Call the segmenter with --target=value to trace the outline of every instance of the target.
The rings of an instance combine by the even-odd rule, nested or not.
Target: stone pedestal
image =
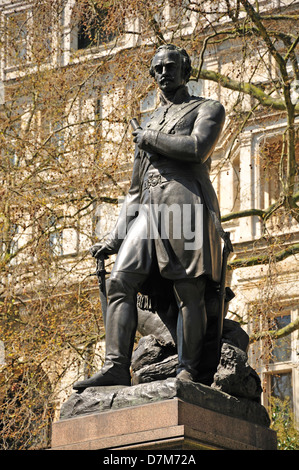
[[[52,445],[52,450],[96,450],[100,449],[119,450],[179,450],[184,449],[193,450],[222,450],[276,450],[276,434],[268,428],[228,416],[176,399],[159,402],[111,411],[80,416],[56,422],[53,426]]]
[[[52,450],[174,450],[189,449],[200,450],[204,449],[213,450],[276,450],[276,433],[269,429],[264,408],[257,403],[240,400],[206,386],[183,383],[174,378],[152,384],[145,384],[124,388],[111,387],[87,389],[81,394],[73,394],[62,412],[62,419],[54,423],[52,429]],[[107,399],[103,400],[104,395]]]

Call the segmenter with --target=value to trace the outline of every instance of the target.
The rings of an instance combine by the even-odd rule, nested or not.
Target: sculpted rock
[[[176,349],[173,345],[161,344],[154,335],[149,335],[141,338],[139,341],[138,345],[134,351],[132,357],[132,366],[133,370],[138,370],[149,364],[156,363],[161,361],[167,357],[171,355],[176,354]]]
[[[211,387],[222,391],[236,397],[242,397],[259,402],[262,390],[259,376],[248,363],[246,353],[237,347],[224,342],[222,346],[220,363],[219,363],[216,374],[214,376],[214,381]]]
[[[176,370],[178,363],[178,358],[175,347],[172,343],[168,344],[161,344],[154,335],[149,335],[140,339],[139,343],[132,356],[132,361],[131,365],[132,371],[132,381],[133,385],[141,383],[146,383],[158,380],[162,380],[176,375]]]
[[[259,402],[261,397],[262,389],[260,379],[258,375],[248,363],[248,358],[247,353],[249,342],[249,338],[247,334],[236,321],[225,319],[224,324],[222,340],[221,356],[219,364],[217,368],[212,374],[212,379],[208,384],[213,388],[224,392],[236,397],[240,397]],[[178,358],[175,346],[172,339],[168,335],[158,339],[155,334],[150,334],[141,338],[132,356],[132,384],[134,385],[167,379],[176,375],[176,370],[178,363]],[[159,317],[157,316],[152,318],[157,323]],[[199,382],[204,383],[201,376]],[[163,330],[157,329],[160,333]]]
[[[177,312],[177,308],[174,304],[173,299],[169,299],[170,295],[167,289],[166,301],[161,301],[160,297],[154,306],[151,305],[151,300],[145,295],[138,295],[137,300],[138,322],[138,331],[143,336],[153,335],[158,340],[161,345],[166,345],[170,344],[174,346],[176,345],[176,334]]]
[[[237,347],[246,353],[247,353],[249,344],[249,337],[247,333],[242,329],[239,323],[228,319],[224,319],[223,328],[222,338],[225,342],[233,345]]]
[[[167,357],[158,363],[150,364],[132,373],[132,384],[135,385],[142,383],[148,383],[154,381],[160,380],[164,380],[170,377],[175,377],[178,364],[178,354]]]

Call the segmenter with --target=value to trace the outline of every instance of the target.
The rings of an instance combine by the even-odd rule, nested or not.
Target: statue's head
[[[173,91],[180,86],[187,83],[190,77],[192,68],[191,65],[191,61],[189,56],[185,50],[174,45],[170,44],[160,46],[156,51],[151,63],[150,70],[150,74],[156,81],[161,90],[167,92]]]

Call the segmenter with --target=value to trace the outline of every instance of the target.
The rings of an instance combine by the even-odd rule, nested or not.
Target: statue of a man
[[[204,296],[207,279],[219,283],[221,274],[221,239],[216,227],[220,216],[217,198],[209,178],[210,157],[220,135],[225,119],[224,107],[217,101],[189,95],[186,85],[191,73],[191,61],[185,50],[172,45],[166,45],[158,48],[152,60],[150,71],[160,90],[160,105],[153,113],[145,128],[139,128],[133,132],[136,147],[131,186],[115,227],[104,244],[96,244],[91,249],[92,256],[97,257],[118,253],[111,275],[107,283],[108,306],[106,316],[106,356],[102,369],[92,377],[74,384],[74,389],[82,390],[88,387],[110,385],[130,385],[130,364],[137,324],[136,296],[153,273],[158,270],[160,277],[171,280],[178,307],[177,335],[178,362],[177,377],[183,380],[197,381],[197,373],[200,362],[207,321]]]

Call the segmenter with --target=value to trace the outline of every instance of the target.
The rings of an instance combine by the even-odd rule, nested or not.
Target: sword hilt
[[[138,122],[136,118],[133,118],[130,122],[131,125],[134,131],[137,129],[141,129],[141,127]]]

